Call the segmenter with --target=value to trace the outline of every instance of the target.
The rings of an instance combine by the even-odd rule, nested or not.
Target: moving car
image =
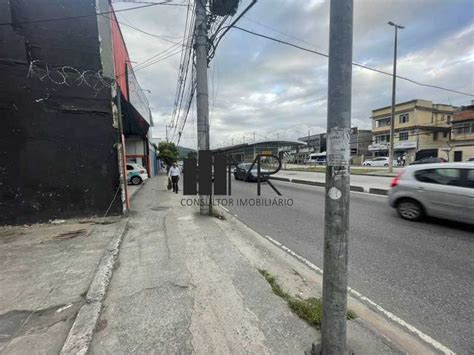
[[[385,167],[389,166],[389,158],[387,157],[377,157],[377,158],[365,160],[362,165],[365,166]]]
[[[304,164],[313,165],[325,165],[326,163],[326,154],[325,152],[323,153],[318,153],[310,154],[308,158],[304,162]]]
[[[148,175],[145,168],[138,164],[134,163],[128,163],[126,164],[127,174],[127,182],[133,185],[138,185],[142,183],[144,181],[148,179]]]
[[[447,160],[442,158],[436,157],[427,157],[415,161],[410,164],[411,165],[421,164],[438,163],[443,163],[447,162]]]
[[[248,174],[248,170],[249,170],[252,164],[253,163],[241,163],[236,166],[236,167],[234,171],[234,176],[236,180],[251,181],[257,181],[257,165],[255,164],[252,169],[250,173],[251,174]],[[265,181],[269,178],[269,174],[268,170],[261,168],[260,182],[261,181]]]
[[[395,208],[402,218],[414,221],[419,220],[426,216],[430,216],[453,220],[461,222],[474,224],[474,166],[470,163],[439,163],[435,164],[412,165],[406,168],[392,180],[389,195],[389,203],[391,207]]]

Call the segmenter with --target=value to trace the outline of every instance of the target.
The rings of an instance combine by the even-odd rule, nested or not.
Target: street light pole
[[[395,28],[394,51],[393,67],[392,90],[392,101],[391,112],[390,133],[389,156],[389,164],[388,171],[393,173],[394,137],[395,115],[396,89],[397,61],[397,41],[398,29],[403,29],[405,26],[397,25],[391,21],[387,24]]]

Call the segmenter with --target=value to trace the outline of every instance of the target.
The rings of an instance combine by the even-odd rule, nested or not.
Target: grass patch
[[[273,293],[286,300],[289,307],[299,317],[310,325],[319,329],[321,325],[322,315],[322,300],[314,297],[305,299],[301,299],[292,296],[285,292],[278,283],[275,277],[265,270],[258,269],[261,275],[265,278],[272,288]],[[356,318],[356,313],[348,309],[347,314],[347,319],[351,320]]]

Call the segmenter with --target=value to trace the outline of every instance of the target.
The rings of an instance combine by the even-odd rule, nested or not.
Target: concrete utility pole
[[[397,55],[397,39],[398,29],[402,29],[405,27],[396,24],[391,21],[387,23],[395,28],[394,52],[393,67],[392,94],[391,118],[390,127],[390,132],[389,155],[389,163],[388,172],[393,172],[394,144],[394,137],[395,115],[396,91]]]
[[[330,28],[327,127],[327,159],[325,209],[324,259],[323,288],[323,311],[320,350],[312,349],[323,354],[344,354],[346,350],[346,316],[347,306],[348,260],[349,210],[350,188],[350,149],[351,101],[352,53],[353,9],[353,0],[330,0]]]
[[[196,79],[197,83],[196,92],[197,118],[197,125],[198,155],[200,150],[210,150],[209,133],[209,114],[208,91],[208,80],[207,76],[208,64],[208,38],[207,19],[206,8],[207,0],[196,0],[195,5],[195,43],[196,65]],[[200,195],[200,215],[209,215],[212,211],[210,203],[211,196],[204,196]],[[208,203],[203,203],[207,200]]]

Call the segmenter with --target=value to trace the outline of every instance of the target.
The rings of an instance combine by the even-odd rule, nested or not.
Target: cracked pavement
[[[302,353],[310,348],[311,342],[319,338],[318,332],[296,317],[281,299],[273,295],[268,284],[229,240],[224,229],[217,223],[217,219],[197,215],[193,209],[181,207],[178,201],[183,197],[165,191],[160,177],[150,180],[134,197],[134,209],[129,220],[129,230],[123,241],[119,257],[119,265],[114,273],[90,352],[94,354],[116,353]]]

